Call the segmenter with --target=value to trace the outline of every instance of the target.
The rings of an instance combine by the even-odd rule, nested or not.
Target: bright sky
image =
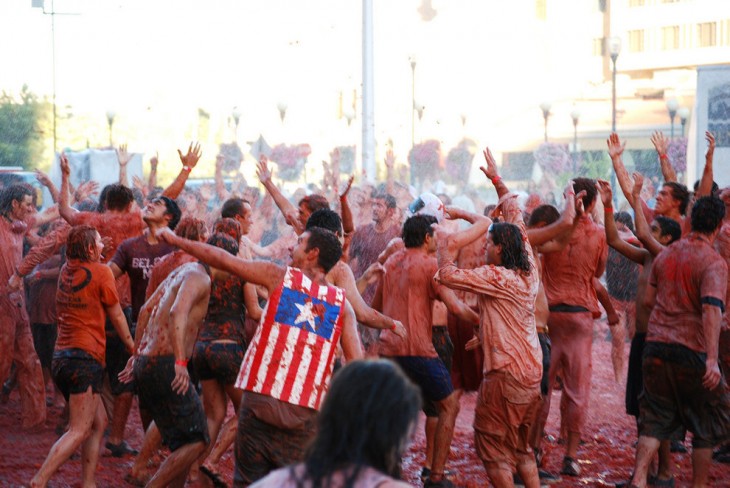
[[[157,147],[178,145],[197,128],[197,108],[203,108],[211,114],[211,128],[223,126],[234,105],[242,111],[239,133],[240,141],[254,140],[261,132],[270,144],[308,142],[320,158],[337,145],[359,142],[360,114],[349,128],[337,116],[338,92],[345,92],[345,104],[351,103],[353,90],[361,96],[361,0],[213,0],[203,1],[95,0],[55,0],[55,11],[81,14],[56,16],[57,106],[72,106],[72,113],[98,118],[99,134],[106,134],[105,111],[116,110],[115,134],[131,133],[133,126],[147,128],[148,139],[128,142],[147,152]],[[535,1],[432,0],[438,14],[430,23],[423,22],[416,11],[422,0],[374,0],[375,50],[375,133],[380,148],[391,137],[400,159],[404,160],[411,143],[411,55],[416,55],[416,101],[426,107],[422,122],[416,121],[416,140],[434,137],[442,140],[445,152],[465,135],[493,146],[513,144],[513,139],[539,139],[542,132],[523,134],[525,117],[539,129],[543,120],[537,105],[547,97],[557,99],[579,91],[589,77],[570,55],[553,56],[544,39],[549,38],[553,46],[585,43],[583,51],[589,54],[591,46],[583,40],[589,27],[581,20],[591,4],[567,10],[560,23],[547,26],[535,19]],[[31,7],[31,0],[3,0],[0,4],[0,57],[3,67],[0,88],[16,92],[26,82],[35,93],[51,94],[51,17]],[[289,106],[282,125],[276,106],[281,101]],[[460,114],[466,114],[466,126],[462,128]],[[45,0],[47,12],[51,9],[51,0]]]

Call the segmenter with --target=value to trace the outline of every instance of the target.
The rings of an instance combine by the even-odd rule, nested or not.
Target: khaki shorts
[[[475,445],[477,454],[487,469],[495,467],[513,470],[516,465],[530,460],[534,461],[534,456],[529,443],[529,434],[531,425],[537,417],[541,399],[539,383],[532,387],[525,387],[514,379],[509,373],[494,371],[486,374],[481,384],[475,412],[474,428],[475,432]]]

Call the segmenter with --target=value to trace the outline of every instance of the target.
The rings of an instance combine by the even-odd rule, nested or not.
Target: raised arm
[[[148,179],[148,190],[151,191],[156,187],[157,183],[157,173],[159,158],[157,151],[154,156],[150,158],[150,171]]]
[[[47,174],[37,169],[35,171],[36,175],[36,179],[44,186],[48,189],[50,193],[54,203],[58,203],[60,195],[59,191],[50,179]]]
[[[621,143],[619,136],[613,132],[607,140],[608,152],[611,159],[616,177],[624,195],[630,204],[633,204],[633,198],[631,193],[632,185],[631,179],[622,161],[622,155],[626,146],[626,142]]]
[[[654,256],[658,255],[665,247],[656,240],[652,234],[650,227],[639,204],[641,200],[638,196],[642,188],[644,179],[642,174],[634,171],[633,176],[634,184],[632,188],[632,192],[635,197],[633,207],[636,232],[636,236],[650,253]]]
[[[557,221],[542,227],[535,227],[526,229],[526,234],[531,245],[538,247],[541,252],[549,252],[553,250],[548,247],[541,248],[554,239],[569,232],[572,236],[572,232],[576,218],[576,206],[575,208],[576,197],[572,182],[571,180],[566,187],[564,193],[565,205],[560,217]]]
[[[216,155],[215,170],[215,183],[216,193],[220,201],[226,201],[230,196],[230,192],[226,189],[225,184],[223,177],[223,164],[226,158],[221,154]]]
[[[604,224],[608,245],[632,261],[643,265],[647,256],[648,251],[627,242],[620,237],[616,225],[612,205],[612,192],[609,181],[601,180],[597,180],[597,188],[604,207]]]
[[[651,138],[651,140],[657,152],[659,158],[662,174],[665,182],[676,182],[677,180],[676,172],[672,166],[667,153],[669,141],[661,131],[655,131]]]
[[[343,229],[345,235],[351,235],[355,230],[353,218],[349,203],[347,198],[354,180],[354,174],[349,179],[347,184],[343,192],[339,194],[339,198],[341,207],[341,214]]]
[[[489,218],[482,215],[466,211],[457,207],[447,206],[444,211],[445,217],[452,220],[462,219],[472,224],[471,226],[463,230],[450,234],[448,238],[450,247],[457,251],[465,246],[470,244],[480,237],[484,235],[493,221]]]
[[[715,140],[714,135],[710,132],[706,130],[705,135],[708,145],[707,151],[705,157],[705,165],[696,194],[695,192],[695,198],[699,198],[703,196],[707,196],[711,194],[714,176],[713,160],[715,145]]]
[[[131,155],[127,150],[127,144],[122,144],[116,149],[116,153],[118,161],[119,167],[119,184],[124,186],[129,187],[129,184],[127,172],[127,165],[131,159]]]
[[[61,152],[59,160],[62,178],[61,188],[59,198],[59,210],[60,216],[72,226],[76,225],[78,213],[78,211],[70,206],[69,201],[70,195],[69,188],[70,168],[68,160],[65,154]]]
[[[272,263],[250,261],[241,259],[220,248],[203,243],[189,240],[178,236],[167,227],[156,230],[158,238],[179,248],[203,262],[215,268],[227,271],[240,277],[246,281],[265,286],[271,294],[283,279],[285,274],[285,269]]]
[[[479,168],[491,182],[494,186],[500,199],[510,191],[508,189],[499,175],[497,169],[496,162],[489,148],[488,147],[484,149],[483,153],[486,165]]]
[[[265,155],[261,155],[258,165],[257,174],[260,181],[264,187],[271,196],[278,207],[284,216],[288,224],[293,227],[295,231],[299,236],[304,230],[298,218],[298,210],[281,192],[272,180],[272,174],[268,166],[268,161]]]
[[[391,195],[394,195],[395,188],[394,181],[395,177],[394,172],[396,159],[392,148],[389,148],[386,152],[385,156],[384,161],[386,168],[386,192]]]
[[[192,169],[196,166],[202,154],[199,142],[194,144],[191,142],[187,152],[184,156],[178,148],[178,155],[183,166],[180,172],[174,181],[163,191],[162,195],[174,199],[178,197],[184,188],[186,182]]]

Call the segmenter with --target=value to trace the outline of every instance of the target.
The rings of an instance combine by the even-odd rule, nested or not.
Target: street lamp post
[[[612,37],[607,39],[608,45],[608,51],[612,64],[612,122],[611,129],[612,133],[616,133],[616,75],[617,71],[616,67],[617,59],[621,50],[621,39],[618,37]],[[616,190],[617,181],[616,180],[616,173],[614,169],[611,175],[611,184],[614,201],[614,206],[618,208],[618,198]]]
[[[108,124],[109,140],[109,146],[113,148],[113,126],[116,113],[114,110],[107,110],[106,115],[107,120]]]
[[[288,106],[286,102],[282,101],[281,101],[277,103],[277,110],[279,111],[280,119],[282,123],[283,124]]]
[[[685,129],[686,123],[690,114],[690,110],[686,107],[680,107],[677,112],[679,116],[681,124],[682,133],[682,137],[685,137]]]
[[[544,122],[544,142],[548,142],[547,127],[548,123],[548,119],[550,115],[551,103],[547,101],[543,101],[540,105],[543,114]]]
[[[672,140],[674,137],[674,120],[677,113],[679,106],[679,102],[673,98],[666,101],[666,106],[669,114],[671,126],[670,137]]]
[[[416,60],[415,55],[411,55],[410,60],[410,64],[412,72],[412,101],[411,112],[412,118],[412,128],[411,147],[413,147],[415,143],[415,115],[416,111],[415,90],[415,78]]]
[[[578,140],[577,133],[577,126],[579,121],[580,113],[577,109],[573,109],[570,115],[572,119],[573,123],[574,130],[573,147],[573,173],[576,174],[578,167],[578,153],[577,144]]]

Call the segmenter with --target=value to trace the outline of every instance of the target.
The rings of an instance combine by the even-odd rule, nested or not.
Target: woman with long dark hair
[[[330,488],[364,488],[368,487],[397,488],[411,486],[399,480],[401,457],[408,444],[416,425],[421,402],[419,391],[393,362],[382,360],[364,360],[351,362],[335,375],[319,414],[317,435],[307,452],[306,458],[303,463],[275,471],[252,486],[258,488],[267,487]]]

